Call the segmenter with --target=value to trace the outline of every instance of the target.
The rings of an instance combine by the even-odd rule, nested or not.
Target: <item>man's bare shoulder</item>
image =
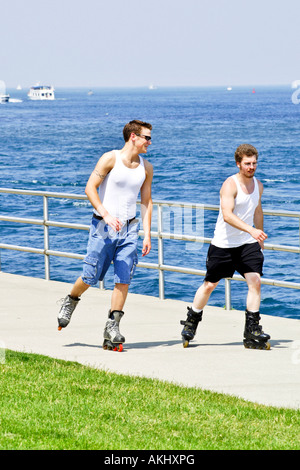
[[[94,169],[92,174],[96,176],[100,181],[104,179],[107,174],[111,171],[115,164],[115,153],[114,151],[110,151],[103,154],[99,159]]]
[[[153,171],[153,166],[149,161],[144,158],[143,161],[144,159],[144,163],[146,170]]]
[[[235,195],[237,191],[237,188],[236,183],[233,177],[229,176],[224,182],[221,188],[220,192],[221,196],[222,194],[226,194]]]
[[[264,189],[263,183],[256,178],[256,179],[259,189],[260,194],[262,194]]]
[[[113,163],[114,165],[116,157],[115,152],[113,149],[112,151],[106,152],[99,158],[98,163],[100,162],[106,164]]]
[[[148,176],[152,177],[153,175],[153,166],[149,161],[144,158],[143,158],[145,170],[147,175]]]
[[[116,157],[115,155],[115,151],[111,151],[104,153],[99,159],[96,166],[99,167],[106,168],[107,170],[111,170],[114,166]]]

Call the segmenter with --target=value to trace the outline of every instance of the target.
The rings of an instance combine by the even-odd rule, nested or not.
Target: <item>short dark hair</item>
[[[124,126],[123,132],[123,136],[126,143],[129,139],[132,132],[136,134],[140,133],[142,128],[146,128],[150,130],[152,130],[152,125],[146,122],[145,122],[138,120],[132,120]]]
[[[241,162],[243,157],[246,156],[250,157],[252,156],[256,156],[256,159],[258,159],[258,153],[257,149],[253,146],[249,144],[242,144],[236,149],[235,154],[235,159],[236,163],[240,163]]]

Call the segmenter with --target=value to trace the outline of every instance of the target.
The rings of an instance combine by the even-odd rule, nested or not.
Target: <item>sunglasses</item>
[[[151,136],[149,136],[138,134],[134,134],[137,136],[142,137],[146,139],[146,141],[151,141]]]

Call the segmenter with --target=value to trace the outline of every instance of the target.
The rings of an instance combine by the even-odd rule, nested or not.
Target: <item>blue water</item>
[[[32,102],[27,99],[26,91],[7,90],[13,98],[23,101],[0,105],[0,186],[19,189],[52,191],[83,194],[87,180],[99,157],[106,151],[123,146],[122,130],[125,123],[135,118],[151,122],[153,140],[147,157],[154,167],[153,199],[218,205],[220,186],[225,178],[236,172],[233,153],[239,144],[247,142],[259,149],[259,163],[256,175],[264,184],[263,209],[300,211],[299,175],[300,163],[300,105],[292,104],[290,87],[272,88],[258,87],[255,94],[248,88],[237,88],[229,92],[224,88],[149,89],[97,89],[91,97],[85,89],[57,89],[55,102]],[[299,290],[263,286],[261,312],[268,314],[300,319]],[[205,261],[208,245],[165,240],[164,264],[185,266],[205,270]],[[299,254],[265,251],[264,277],[299,283]],[[44,256],[1,250],[1,271],[39,277],[44,277]],[[269,243],[299,246],[299,220],[265,216],[265,226]],[[50,219],[89,224],[92,210],[86,201],[49,200]],[[41,227],[1,222],[1,242],[43,247],[43,231]],[[190,303],[203,277],[166,272],[165,297],[184,300]],[[11,196],[0,194],[0,211],[22,217],[38,218],[42,216],[42,199],[35,197]],[[50,227],[50,249],[85,253],[88,232]],[[73,283],[81,271],[81,261],[51,256],[51,279]],[[130,290],[141,294],[158,295],[158,271],[138,268]],[[244,309],[247,291],[245,282],[232,282],[232,304],[234,308]],[[217,213],[204,211],[205,230],[196,223],[196,228],[206,237],[212,237]],[[182,211],[167,212],[168,227],[177,232],[186,229],[178,226],[178,220],[182,220]],[[209,300],[210,305],[224,306],[224,282],[222,281]],[[153,238],[153,250],[145,261],[157,263],[157,240]],[[113,286],[111,269],[106,276],[106,288]],[[156,226],[156,212],[154,212],[153,230]]]

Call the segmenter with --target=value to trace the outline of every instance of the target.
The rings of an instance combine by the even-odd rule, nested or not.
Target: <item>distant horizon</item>
[[[285,82],[286,83],[268,83],[246,84],[229,84],[207,85],[164,85],[154,84],[155,89],[149,90],[154,92],[159,89],[194,88],[224,88],[226,89],[230,87],[233,89],[236,88],[255,88],[259,87],[263,88],[270,87],[288,87],[292,88],[292,83],[294,82],[289,83]],[[90,90],[103,89],[148,89],[153,84],[137,85],[71,85],[56,85],[52,83],[47,82],[38,82],[42,85],[47,86],[53,86],[55,90],[62,89],[86,89]],[[37,84],[27,85],[22,85],[21,83],[15,86],[6,86],[6,90],[10,90],[23,91],[32,87],[37,86]],[[20,85],[22,89],[16,89]]]

